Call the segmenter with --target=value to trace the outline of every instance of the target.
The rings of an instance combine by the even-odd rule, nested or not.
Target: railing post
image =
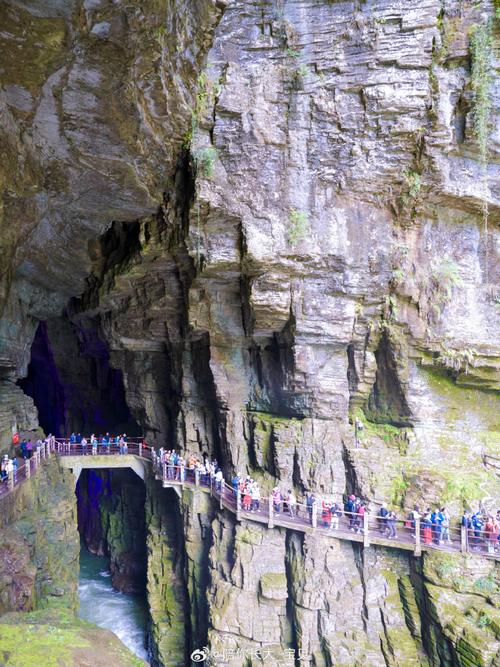
[[[268,503],[269,501],[268,512],[268,527],[273,529],[274,525],[274,511],[273,500],[272,496],[269,496]]]
[[[236,493],[236,517],[237,521],[241,521],[241,492],[239,488]]]
[[[29,478],[31,474],[30,465],[30,459],[26,459],[25,461],[26,471],[26,478]]]
[[[363,545],[366,549],[370,544],[369,533],[369,527],[368,512],[365,507],[365,512],[363,516]]]
[[[418,516],[415,520],[414,531],[415,529],[415,544],[414,555],[416,556],[420,556],[421,554],[421,535],[420,524],[421,520]]]
[[[220,489],[219,506],[220,511],[221,510],[223,509],[223,499],[225,487],[225,482],[223,479],[221,485]]]
[[[317,505],[316,501],[313,501],[312,506],[312,517],[311,515],[312,525],[313,529],[316,529],[317,525]]]
[[[46,457],[46,445],[44,441],[41,448],[42,457],[45,461]]]
[[[167,465],[164,461],[162,468],[162,474],[163,482],[166,483],[167,481]]]
[[[139,457],[142,457],[142,443],[139,443]]]
[[[461,528],[461,552],[465,554],[468,550],[468,533],[467,526],[462,525]]]
[[[195,486],[199,486],[200,482],[200,472],[198,468],[195,468],[194,472],[195,480]]]
[[[181,465],[180,468],[180,480],[183,485],[185,481],[185,465]]]

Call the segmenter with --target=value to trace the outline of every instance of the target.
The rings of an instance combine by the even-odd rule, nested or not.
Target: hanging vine
[[[479,148],[483,187],[482,216],[485,240],[485,283],[489,283],[488,268],[488,188],[487,168],[489,156],[489,121],[492,105],[490,89],[492,78],[492,20],[490,19],[484,24],[475,26],[472,31],[470,37],[471,69],[471,84],[473,96],[473,124],[474,132]]]

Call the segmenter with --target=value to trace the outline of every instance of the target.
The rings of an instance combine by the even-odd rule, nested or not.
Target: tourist
[[[417,527],[417,522],[421,517],[420,511],[418,505],[414,505],[414,507],[411,513],[410,514],[411,524],[413,531],[413,539],[415,539],[416,541]]]
[[[30,459],[32,458],[34,446],[32,441],[31,438],[28,441],[26,446],[28,459]]]
[[[257,512],[260,508],[260,488],[258,484],[259,483],[254,483],[251,490],[252,504],[252,511],[253,511]]]
[[[442,542],[446,542],[451,545],[450,530],[450,522],[451,518],[449,513],[446,507],[442,507],[440,511],[441,524],[442,532],[441,536]]]
[[[378,514],[379,528],[380,533],[385,536],[388,530],[387,522],[387,518],[389,513],[386,503],[382,503],[381,507]]]
[[[397,539],[396,527],[397,515],[393,510],[388,513],[387,517],[388,539]]]
[[[244,511],[250,511],[251,509],[252,498],[251,495],[250,484],[246,484],[243,493],[243,498],[242,502]]]
[[[429,545],[432,544],[432,525],[431,512],[429,507],[426,511],[422,520],[422,527],[423,539],[424,543]]]
[[[442,544],[441,533],[441,516],[439,511],[436,507],[431,515],[431,519],[433,534],[433,540],[435,544]]]
[[[8,460],[8,455],[4,455],[0,467],[0,473],[1,481],[3,482],[7,481],[8,476],[7,467]]]
[[[311,523],[313,523],[313,512],[315,512],[316,500],[314,493],[309,493],[306,497],[306,504],[309,517]]]
[[[323,500],[322,505],[322,522],[324,527],[330,527],[331,521],[331,505],[327,501]]]
[[[480,511],[478,511],[472,516],[471,521],[473,533],[473,543],[472,548],[476,550],[480,548],[481,535],[483,528],[484,524],[482,515]]]
[[[81,441],[82,453],[82,455],[87,455],[87,440],[84,436]]]
[[[354,526],[355,522],[354,513],[356,510],[356,495],[351,494],[345,504],[345,512],[349,519],[349,529],[354,531]]]
[[[216,491],[220,494],[222,493],[223,479],[223,474],[221,469],[220,468],[215,472],[215,477]]]
[[[355,520],[355,528],[356,532],[360,533],[364,533],[364,518],[367,511],[366,503],[361,502],[358,509],[357,516]]]
[[[91,436],[90,440],[92,449],[92,455],[96,455],[97,453],[97,444],[98,442],[96,437],[94,433],[92,433]]]
[[[21,455],[24,460],[25,460],[28,458],[27,447],[27,443],[25,439],[23,439],[20,445]]]
[[[241,481],[239,476],[237,473],[233,478],[231,483],[234,493],[236,494],[239,488],[240,482]]]
[[[493,516],[489,515],[487,518],[484,528],[485,536],[487,547],[488,553],[494,553],[498,538],[498,527]]]
[[[339,527],[339,520],[342,515],[342,511],[339,505],[335,502],[332,506],[331,511],[331,517],[330,530],[337,530]]]
[[[287,497],[287,501],[288,509],[289,513],[292,518],[296,516],[296,508],[297,502],[296,497],[292,490],[290,488],[288,491]]]
[[[273,507],[276,514],[279,514],[281,510],[282,495],[278,487],[275,487],[272,492],[272,497]]]
[[[70,436],[69,443],[72,446],[76,444],[76,435],[73,431]]]

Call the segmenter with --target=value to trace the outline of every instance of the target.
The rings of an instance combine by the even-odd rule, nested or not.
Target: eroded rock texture
[[[498,25],[492,3],[453,0],[338,2],[312,0],[268,1],[96,3],[4,2],[2,115],[4,203],[2,229],[4,310],[0,328],[2,377],[12,395],[15,381],[28,371],[29,346],[39,321],[63,316],[79,331],[95,331],[109,349],[111,366],[122,371],[128,408],[151,442],[216,456],[228,474],[250,472],[266,490],[276,484],[339,499],[352,490],[370,500],[374,510],[383,499],[404,511],[414,504],[447,503],[453,513],[480,500],[493,508],[499,480],[483,461],[483,453],[498,454],[498,263],[498,88],[492,82],[485,154],[473,130],[478,111],[471,72],[471,33],[479,28],[491,33],[493,72],[497,63]],[[167,664],[182,664],[189,649],[205,645],[235,649],[234,666],[243,664],[236,651],[271,644],[279,651],[301,650],[313,665],[493,665],[498,658],[499,634],[493,605],[498,591],[493,564],[426,557],[419,564],[390,550],[354,546],[238,524],[212,507],[193,508],[185,497],[162,509],[165,499],[152,499],[148,525],[151,554],[148,578],[157,658]],[[356,442],[353,421],[357,416],[365,425]],[[39,41],[45,44],[43,59],[32,56]]]

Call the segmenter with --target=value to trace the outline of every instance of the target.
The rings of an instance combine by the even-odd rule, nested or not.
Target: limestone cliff
[[[4,66],[0,99],[3,155],[1,372],[7,394],[27,371],[30,344],[39,320],[63,317],[80,331],[95,331],[109,349],[111,366],[122,371],[128,408],[151,442],[218,457],[228,474],[249,471],[267,490],[276,482],[336,499],[353,490],[376,505],[384,499],[402,512],[416,503],[446,502],[455,516],[467,504],[494,505],[499,483],[482,454],[499,454],[498,395],[500,348],[498,340],[498,87],[493,84],[498,60],[498,20],[490,0],[372,1],[368,2],[208,0],[130,3],[99,0],[67,3],[11,1],[2,4]],[[152,498],[148,522],[150,553],[148,577],[157,658],[165,664],[182,664],[191,648],[202,647],[301,649],[313,665],[494,665],[500,648],[494,604],[498,591],[493,564],[425,556],[419,562],[388,549],[359,547],[286,532],[238,525],[216,507],[192,508],[186,499]],[[356,439],[353,424],[356,416],[365,426]],[[38,43],[44,43],[43,57],[33,57]]]

